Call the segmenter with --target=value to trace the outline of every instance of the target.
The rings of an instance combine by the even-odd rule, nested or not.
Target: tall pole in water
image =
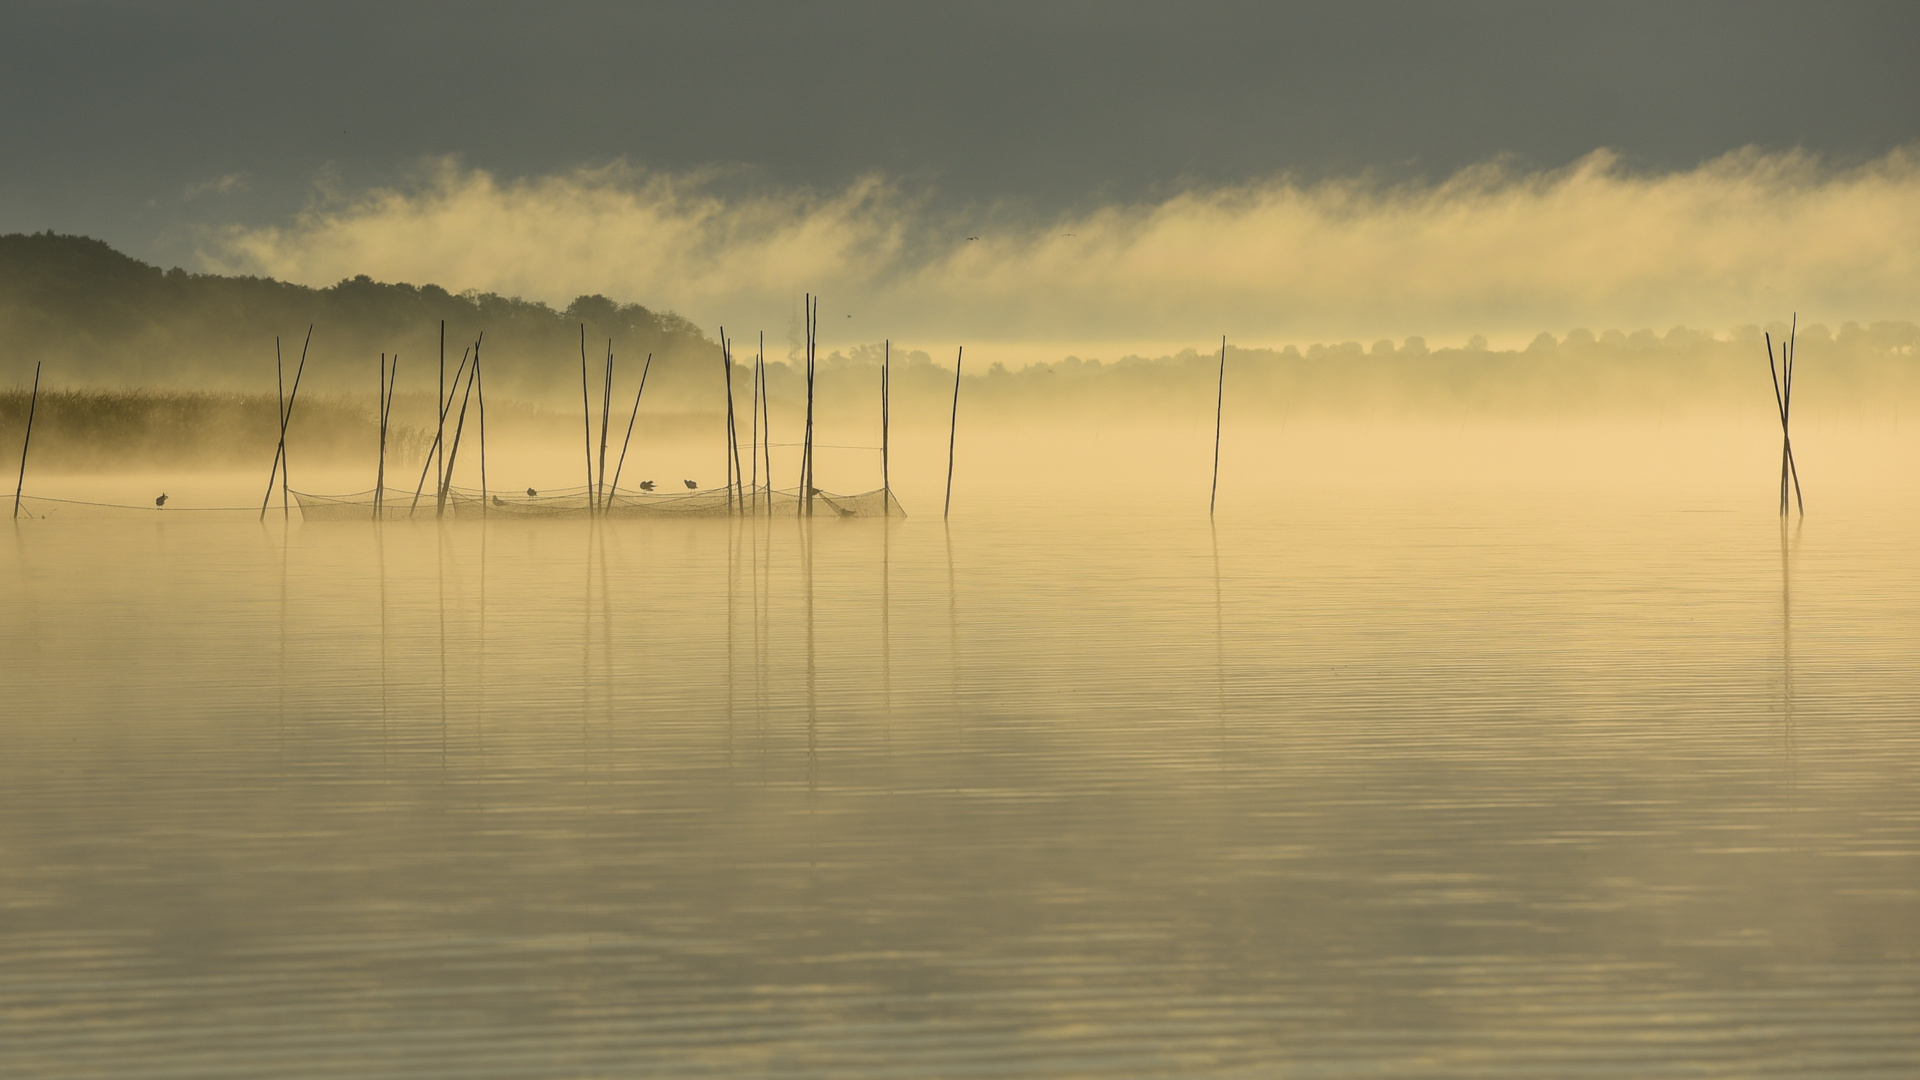
[[[954,455],[957,432],[957,406],[959,398],[964,347],[957,349],[956,362],[956,373],[950,429],[949,466],[947,477],[945,502],[943,508],[943,522],[950,515],[951,489],[954,467]]]
[[[759,507],[758,487],[760,444],[759,420],[760,416],[761,368],[759,355],[757,353],[752,371],[750,401],[750,440],[749,465],[750,477],[749,488],[751,495],[750,512],[757,515]]]
[[[1804,504],[1797,475],[1797,467],[1792,454],[1789,426],[1790,422],[1794,343],[1797,333],[1797,312],[1788,341],[1781,343],[1780,364],[1776,370],[1770,334],[1766,335],[1770,371],[1773,377],[1778,412],[1783,431],[1783,451],[1780,485],[1780,514],[1784,518],[1789,512],[1789,480],[1793,496],[1798,500],[1800,513],[1804,517]]]
[[[1221,425],[1223,412],[1224,390],[1224,377],[1226,353],[1226,339],[1223,335],[1220,355],[1219,378],[1216,407],[1216,435],[1212,481],[1209,505],[1209,516],[1213,515],[1217,497],[1217,491],[1221,441]]]
[[[34,418],[37,408],[37,391],[41,368],[40,362],[36,362],[36,369],[30,404],[29,416],[27,422],[13,511],[13,516],[16,520],[19,516],[26,464]]]
[[[484,383],[481,377],[480,358],[480,348],[484,333],[482,332],[476,339],[474,350],[474,373],[479,406],[480,438],[481,505],[483,518],[487,516],[489,499],[488,490],[486,454],[486,420],[484,398]]]
[[[881,384],[882,460],[883,486],[883,516],[890,516],[892,501],[890,491],[889,450],[890,362],[890,339],[883,341],[883,360]]]
[[[766,366],[764,360],[764,331],[760,331],[758,359],[761,370],[761,397],[760,404],[763,435],[761,442],[761,447],[769,491],[768,507],[770,516],[772,509],[773,473],[771,467],[771,433]]]
[[[303,351],[291,392],[284,395],[279,407],[279,437],[274,462],[274,469],[270,471],[269,485],[264,496],[260,514],[262,522],[269,505],[277,474],[283,493],[283,515],[290,514],[287,504],[286,461],[286,434],[290,416],[302,377],[307,353],[307,345],[303,344]],[[276,367],[280,382],[284,385],[280,361],[280,342],[276,336]],[[313,329],[310,325],[306,340],[309,345]]]
[[[741,488],[743,478],[738,451],[736,415],[732,386],[732,365],[729,341],[722,326],[720,333],[727,406],[727,432],[729,492],[729,513],[744,508],[745,501]]]
[[[597,513],[597,499],[594,492],[593,453],[591,423],[591,412],[588,396],[587,363],[584,345],[584,321],[580,326],[580,346],[582,381],[583,418],[587,477],[587,489],[590,515]]]
[[[286,416],[282,427],[280,457],[280,474],[283,504],[283,518],[290,517],[290,500],[289,496],[290,476],[290,462],[285,451],[285,433],[297,395],[297,391],[311,339],[313,327],[311,323],[303,345],[301,358],[297,368],[295,384],[286,401]]]
[[[436,491],[443,490],[445,481],[444,458],[444,430],[445,410],[439,416],[436,434],[435,451]],[[447,398],[446,384],[444,368],[445,354],[445,319],[440,321],[439,345],[439,394],[442,399]],[[436,511],[443,510],[443,499]]]
[[[377,395],[379,448],[372,514],[375,521],[379,520],[381,515],[381,507],[384,484],[384,464],[387,430],[387,387],[388,381],[386,355],[383,351],[380,357],[380,366]]]
[[[613,341],[609,337],[603,379],[602,420],[599,447],[598,479],[595,484],[595,494],[603,509],[611,506],[611,496],[605,492],[607,478],[605,472],[613,375]]]
[[[818,298],[807,297],[806,342],[806,417],[803,437],[802,504],[803,517],[812,517],[814,488],[813,445],[813,425],[815,378],[815,359],[817,344],[817,320]]]

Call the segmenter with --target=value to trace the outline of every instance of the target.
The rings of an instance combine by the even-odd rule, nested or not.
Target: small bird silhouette
[[[970,236],[965,239],[968,241],[975,241],[979,238],[976,236]]]
[[[655,483],[651,480],[643,480],[639,485],[640,489],[647,492],[651,492],[655,490]]]
[[[492,496],[492,501],[495,506],[504,506],[506,505],[503,499],[498,495]]]
[[[698,488],[697,483],[691,480],[683,479],[684,484],[688,490],[694,490]]]
[[[156,507],[163,507],[169,497],[166,493],[161,493],[155,500]]]
[[[526,496],[530,498],[537,497],[538,493],[536,489],[529,487],[526,491]]]

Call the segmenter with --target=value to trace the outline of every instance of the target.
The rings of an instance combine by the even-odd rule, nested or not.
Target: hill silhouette
[[[29,381],[35,361],[43,361],[55,385],[112,385],[259,391],[273,388],[275,335],[290,363],[296,361],[309,323],[315,327],[306,385],[309,390],[371,394],[381,352],[402,354],[402,383],[422,379],[437,366],[439,326],[445,320],[449,369],[483,329],[488,390],[537,399],[578,392],[581,323],[596,373],[610,337],[624,367],[655,353],[655,375],[670,395],[675,372],[704,362],[709,381],[717,347],[696,326],[677,315],[594,295],[581,296],[560,311],[540,302],[476,292],[454,294],[434,284],[382,283],[362,274],[321,289],[264,278],[199,274],[148,265],[92,238],[46,233],[0,235],[0,382]]]

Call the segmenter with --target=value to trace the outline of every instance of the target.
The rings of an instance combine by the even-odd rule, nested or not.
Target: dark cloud
[[[1739,146],[1800,147],[1845,160],[1875,156],[1920,134],[1920,79],[1906,54],[1920,35],[1920,7],[1910,3],[1308,4],[984,3],[925,5],[772,3],[622,4],[57,4],[14,6],[0,48],[1,231],[49,228],[97,234],[150,257],[191,250],[181,231],[193,222],[278,220],[305,201],[319,178],[351,188],[389,181],[424,156],[451,154],[504,176],[543,174],[618,159],[656,170],[733,165],[740,184],[835,187],[864,172],[884,171],[952,206],[1020,215],[1289,171],[1305,179],[1364,170],[1432,178],[1505,153],[1532,167],[1560,166],[1601,145],[1618,148],[1631,168],[1682,169]],[[231,175],[248,178],[215,198],[205,195]]]

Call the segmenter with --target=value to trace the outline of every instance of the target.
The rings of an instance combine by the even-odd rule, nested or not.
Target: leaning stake
[[[263,522],[277,476],[281,484],[283,496],[283,515],[291,513],[286,504],[287,483],[286,478],[285,445],[288,424],[302,374],[313,327],[310,323],[293,387],[280,407],[280,429],[273,470],[270,471],[269,485],[263,499],[260,518]],[[279,339],[276,337],[276,362],[279,369]]]
[[[1216,408],[1216,438],[1209,506],[1209,516],[1213,515],[1216,501],[1221,442],[1221,425],[1223,412],[1224,390],[1224,376],[1226,352],[1226,340],[1223,335],[1220,357],[1218,386]]]
[[[625,456],[630,445],[631,437],[637,417],[637,410],[643,394],[650,368],[652,354],[649,353],[643,367],[643,374],[630,415],[630,419],[610,489],[613,494],[617,495],[618,481],[623,470]]]
[[[379,521],[381,514],[388,415],[387,410],[388,379],[386,354],[381,353],[377,398],[379,448],[372,514],[374,520]]]
[[[34,419],[37,408],[37,389],[40,376],[41,365],[36,361],[36,369],[25,436],[13,510],[13,518],[18,519],[24,482],[24,475]]]
[[[954,454],[957,431],[957,407],[960,390],[961,370],[964,350],[963,346],[958,349],[956,357],[956,375],[950,429],[949,466],[947,477],[945,503],[943,507],[943,521],[950,514],[952,480],[954,468]]]

